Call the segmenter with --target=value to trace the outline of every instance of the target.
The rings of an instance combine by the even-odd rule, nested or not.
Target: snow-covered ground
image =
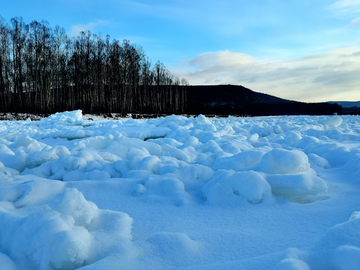
[[[81,110],[55,114],[38,121],[0,121],[0,270],[50,269],[268,269],[314,269],[318,270],[340,269],[345,270],[360,269],[360,211],[360,168],[360,116],[350,116],[227,118],[207,118],[201,115],[195,118],[177,116],[139,121],[131,119],[104,121],[83,120]]]

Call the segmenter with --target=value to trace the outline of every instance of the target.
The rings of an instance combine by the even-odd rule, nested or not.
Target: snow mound
[[[337,269],[352,270],[359,269],[360,265],[360,219],[354,214],[349,221],[341,224],[336,225],[327,231],[326,233],[314,247],[308,251],[302,252],[295,249],[289,249],[293,252],[287,252],[287,258],[278,264],[277,267],[287,263],[285,261],[297,261],[299,265],[308,266],[308,268],[298,268],[301,269],[317,269],[321,270],[332,269]],[[284,268],[274,268],[277,269],[286,269]],[[298,254],[302,254],[299,257]]]
[[[50,203],[50,207],[45,207],[40,211],[30,211],[26,214],[13,212],[9,212],[4,209],[0,209],[0,246],[15,260],[26,264],[26,266],[32,269],[74,269],[85,265],[93,261],[100,256],[99,251],[103,250],[109,244],[96,241],[96,235],[99,233],[104,234],[109,234],[125,241],[131,240],[131,227],[132,219],[126,214],[105,210],[99,210],[93,202],[86,201],[82,193],[75,189],[65,189],[63,192],[58,194]]]
[[[266,179],[271,187],[273,194],[290,200],[302,203],[306,203],[325,198],[323,194],[327,193],[328,188],[326,182],[317,176],[314,170],[310,168],[310,164],[307,155],[297,150],[274,149],[264,155],[259,165],[259,170],[266,173]],[[324,166],[327,164],[321,159],[317,159],[317,161],[322,161]]]
[[[288,131],[285,135],[284,141],[287,145],[295,147],[299,144],[302,139],[302,136],[300,132],[298,131]]]
[[[329,117],[323,120],[322,123],[325,126],[331,127],[335,128],[333,127],[338,127],[342,124],[343,120],[340,116],[331,116],[333,117]]]
[[[142,194],[146,197],[148,201],[160,203],[161,202],[170,202],[176,205],[181,206],[187,202],[188,194],[186,193],[184,183],[180,180],[176,178],[161,177],[157,176],[149,176],[145,181],[144,186],[144,190],[142,187],[136,194]]]
[[[328,168],[330,168],[330,164],[329,163],[326,159],[315,154],[310,154],[308,155],[309,163],[313,166],[315,166],[327,169]]]
[[[164,259],[169,259],[173,262],[180,262],[184,259],[195,258],[198,254],[200,250],[200,245],[198,242],[191,239],[186,234],[180,233],[161,232],[151,235],[147,240],[147,242],[151,243],[157,254]]]
[[[267,181],[258,173],[253,171],[237,172],[224,170],[220,170],[214,174],[214,178],[204,185],[202,191],[204,196],[209,203],[224,204],[239,204],[245,201],[251,204],[258,204],[271,197],[271,188]]]
[[[30,169],[33,168],[40,166],[40,165],[49,161],[56,160],[61,156],[64,155],[70,155],[69,151],[66,147],[62,146],[56,146],[48,150],[36,151],[32,153],[28,156],[27,161],[26,167]]]
[[[239,153],[229,157],[224,156],[224,157],[217,158],[212,167],[214,170],[223,169],[228,169],[239,170],[245,168],[250,167],[257,164],[261,162],[264,153],[263,151],[255,150],[250,150],[248,151]]]
[[[73,111],[69,111],[58,113],[53,114],[46,118],[41,119],[40,122],[41,124],[49,122],[54,122],[58,124],[59,125],[69,125],[80,124],[83,122],[82,115],[82,111],[80,110],[77,110]]]
[[[32,177],[27,177],[19,176],[17,180],[24,181],[22,184],[14,185],[15,184],[4,186],[0,188],[0,200],[6,200],[13,203],[16,208],[20,208],[25,207],[34,206],[46,203],[59,193],[63,191],[65,187],[65,183],[58,181],[54,182],[50,182],[49,180],[40,178],[32,179]]]
[[[274,149],[264,155],[260,163],[259,170],[266,173],[271,174],[298,174],[306,172],[310,169],[310,164],[309,164],[307,155],[300,151],[296,150]]]
[[[333,226],[345,213],[354,209],[359,192],[360,160],[360,118],[356,116],[233,117],[219,118],[171,116],[139,121],[134,119],[101,121],[83,120],[81,110],[55,114],[40,121],[0,121],[0,268],[53,270],[58,269],[176,269],[270,269],[356,269],[360,269],[360,213],[355,211],[348,222]],[[313,247],[303,251],[289,248],[280,259],[278,254],[291,243],[303,247]],[[327,201],[327,189],[331,190],[332,198]]]
[[[316,174],[312,169],[306,173],[294,175],[270,175],[266,176],[266,179],[270,185],[274,195],[282,197],[297,202],[303,203],[307,203],[315,201],[319,199],[324,199],[328,198],[323,194],[326,194],[328,189],[326,182],[322,179],[316,176]]]
[[[49,205],[52,209],[60,213],[65,216],[72,216],[74,220],[74,225],[77,226],[89,227],[91,222],[97,214],[97,206],[93,203],[85,199],[82,193],[75,189],[67,189],[55,197],[54,199]]]

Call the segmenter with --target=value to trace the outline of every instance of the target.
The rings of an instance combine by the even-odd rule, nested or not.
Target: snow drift
[[[116,266],[128,269],[148,269],[149,264],[159,269],[251,269],[359,269],[360,248],[358,204],[359,183],[360,145],[360,118],[353,116],[218,118],[170,116],[163,118],[144,120],[91,121],[82,119],[81,110],[54,114],[37,122],[25,121],[0,121],[0,264],[9,269],[112,269]],[[354,212],[350,221],[343,219]]]

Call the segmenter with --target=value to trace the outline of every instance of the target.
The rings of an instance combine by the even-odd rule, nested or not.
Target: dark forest
[[[89,31],[80,32],[78,37],[69,37],[61,26],[50,27],[47,21],[33,21],[27,25],[22,18],[12,18],[8,24],[0,15],[0,112],[22,112],[48,115],[56,112],[80,109],[85,113],[99,113],[173,114],[256,115],[271,115],[324,114],[342,113],[342,107],[335,104],[295,102],[256,92],[241,86],[224,85],[210,86],[189,86],[188,82],[175,76],[159,61],[153,65],[141,47],[127,40],[119,41],[110,37],[93,34]]]
[[[62,27],[58,26],[52,29],[47,21],[33,21],[29,24],[25,23],[22,18],[12,18],[8,24],[0,16],[0,103],[2,112],[19,112],[42,113],[48,114],[60,111],[80,109],[87,113],[108,112],[126,113],[130,112],[147,113],[181,113],[186,111],[188,82],[184,79],[179,79],[169,72],[162,63],[158,61],[153,66],[141,47],[127,41],[110,40],[110,36],[104,37],[94,34],[89,31],[80,32],[79,36],[70,38]]]

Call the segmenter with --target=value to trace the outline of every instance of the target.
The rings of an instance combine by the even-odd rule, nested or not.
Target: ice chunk
[[[175,177],[184,183],[187,189],[191,189],[195,188],[211,179],[213,172],[209,167],[198,164],[188,164],[184,162],[177,163],[173,164],[170,163],[164,166],[159,169],[158,174],[166,176],[167,175],[171,175]]]
[[[81,139],[84,138],[92,136],[94,134],[93,132],[89,130],[79,129],[79,128],[75,126],[76,127],[65,127],[60,130],[59,131],[52,134],[52,137],[55,138],[59,137],[60,138],[65,138],[69,140]]]
[[[194,148],[195,147],[189,146],[186,147],[182,149],[172,149],[170,153],[172,156],[179,160],[181,160],[189,163],[197,159],[197,153]]]
[[[73,111],[68,111],[60,113],[57,113],[53,114],[46,118],[44,118],[40,120],[41,124],[47,124],[52,122],[57,124],[60,125],[67,125],[71,124],[82,123],[83,122],[82,115],[82,111],[80,110],[77,110]]]
[[[300,151],[296,150],[274,149],[265,154],[262,159],[260,163],[260,171],[271,174],[297,174],[301,173],[306,172],[310,169],[310,164],[309,164],[307,155]]]
[[[260,163],[264,154],[264,152],[260,150],[250,150],[245,152],[241,152],[235,155],[228,157],[221,157],[217,159],[212,167],[214,170],[223,169],[230,169],[237,170],[255,165],[256,164]]]
[[[315,154],[309,154],[308,157],[310,164],[313,165],[323,168],[328,169],[326,168],[330,168],[330,164],[329,163],[326,159],[319,156]]]
[[[134,169],[137,170],[146,170],[150,172],[148,173],[154,173],[154,169],[153,169],[155,165],[161,162],[161,160],[156,156],[152,156],[154,155],[145,157],[140,161],[139,161]]]
[[[148,201],[153,202],[169,202],[173,203],[178,206],[181,206],[187,203],[190,196],[186,193],[184,183],[175,177],[171,178],[168,176],[159,176],[151,175],[145,180],[144,187],[146,188],[146,192],[143,194]]]
[[[220,204],[233,204],[240,203],[243,199],[252,204],[258,204],[271,197],[271,188],[267,181],[257,172],[251,171],[239,172],[235,173],[231,171],[219,170],[214,176],[212,180],[205,184],[202,190],[208,202]]]
[[[87,172],[91,172],[95,170],[99,170],[107,163],[101,160],[93,160],[89,162],[86,167],[85,171]]]
[[[68,215],[73,217],[75,222],[75,226],[81,226],[88,227],[93,219],[97,214],[98,209],[96,205],[92,202],[88,201],[84,198],[83,194],[78,191],[77,189],[73,188],[66,188],[65,191],[56,196],[52,202],[51,201],[50,207],[54,210],[59,212],[64,215]]]
[[[0,159],[4,154],[9,155],[15,155],[15,153],[5,145],[4,144],[0,144]]]
[[[327,193],[327,186],[326,182],[322,179],[316,176],[316,173],[311,169],[309,172],[301,174],[287,175],[270,175],[266,176],[266,179],[270,185],[274,195],[279,196],[298,202],[302,203],[306,203],[314,201],[318,199],[328,198],[326,197],[316,197],[317,195],[321,195]]]
[[[210,119],[206,118],[204,115],[200,114],[199,116],[198,114],[198,117],[194,119],[194,124],[198,124],[196,125],[203,124],[207,124],[212,125],[212,121],[211,123]]]
[[[335,166],[344,165],[348,160],[349,162],[349,158],[345,158],[350,156],[350,150],[346,147],[333,142],[326,140],[328,141],[320,141],[316,143],[314,143],[305,148],[304,152],[310,154],[310,153],[315,154],[323,158],[324,158],[329,162],[330,166]]]
[[[81,143],[85,144],[86,147],[91,147],[97,149],[105,149],[110,143],[114,141],[114,136],[110,134],[106,134],[105,136],[94,136],[80,141],[76,144],[81,144]]]
[[[199,141],[196,137],[192,136],[187,139],[186,140],[183,145],[184,148],[190,146],[194,147],[195,148],[199,146],[200,146],[200,142]]]
[[[249,140],[250,141],[254,142],[258,140],[259,139],[259,135],[256,133],[254,133],[250,135]]]
[[[36,178],[36,179],[25,182],[21,185],[11,186],[11,188],[16,190],[21,193],[21,194],[14,204],[18,208],[23,207],[27,207],[41,204],[45,203],[54,197],[54,196],[65,189],[65,183],[58,181],[50,181],[46,179]],[[27,176],[23,176],[18,179],[23,179],[32,178]]]
[[[284,142],[288,145],[291,146],[296,147],[298,145],[302,138],[301,133],[298,131],[288,131],[285,136]]]
[[[50,246],[48,251],[50,255],[49,264],[56,269],[67,269],[81,266],[85,265],[91,254],[90,249],[92,240],[90,234],[85,228],[81,227],[74,227],[70,230],[62,230],[55,233],[53,237],[52,245]],[[46,260],[40,262],[40,266],[46,264]],[[43,254],[35,254],[35,258],[37,255],[42,259]],[[40,247],[37,251],[41,251]]]
[[[319,141],[319,139],[315,137],[311,136],[303,136],[299,143],[297,144],[297,148],[303,149],[314,143],[320,142]]]
[[[17,137],[17,138],[14,143],[9,145],[11,149],[12,148],[13,148],[17,149],[17,151],[21,150],[28,154],[36,151],[40,151],[47,146],[46,145],[46,144],[39,142],[28,135],[24,136]]]
[[[49,161],[56,160],[62,155],[70,155],[70,151],[64,146],[60,146],[58,145],[53,148],[48,150],[38,151],[32,153],[28,156],[26,168],[34,168],[39,166],[44,163]]]
[[[143,158],[144,157],[150,156],[150,154],[148,150],[144,147],[140,147],[138,148],[130,147],[127,152],[126,157],[128,160],[136,156]]]
[[[343,121],[343,119],[339,116],[336,115],[336,116],[327,117],[322,123],[327,126],[332,127],[337,127],[341,125]]]
[[[20,263],[20,269],[76,269],[105,256],[111,247],[123,243],[128,243],[131,239],[131,228],[132,220],[127,214],[108,210],[99,210],[95,204],[85,199],[82,193],[75,189],[66,189],[52,200],[48,206],[28,207],[18,214],[14,211],[9,212],[0,206],[0,245],[15,261]],[[0,255],[0,263],[2,259]]]
[[[91,238],[88,232],[82,227],[73,227],[70,219],[62,219],[59,213],[50,211],[45,213],[34,213],[23,217],[12,213],[0,212],[0,240],[2,248],[8,250],[11,257],[24,264],[21,269],[27,268],[32,269],[53,269],[76,268],[82,266],[89,257]]]

